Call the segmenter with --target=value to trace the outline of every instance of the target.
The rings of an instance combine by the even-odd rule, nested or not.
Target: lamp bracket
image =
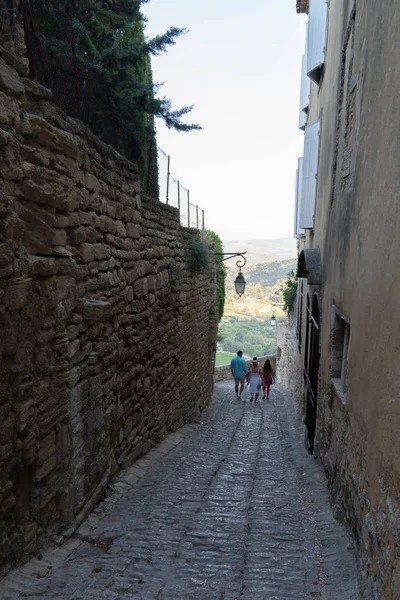
[[[214,256],[220,256],[225,257],[217,260],[216,261],[217,264],[223,262],[232,258],[240,256],[241,257],[240,259],[236,261],[236,266],[240,269],[244,267],[246,263],[246,259],[244,255],[248,252],[246,251],[242,253],[236,252],[238,253],[214,253]]]

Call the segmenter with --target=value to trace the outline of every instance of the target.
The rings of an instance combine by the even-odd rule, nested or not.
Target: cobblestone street
[[[43,552],[43,558],[33,560],[0,582],[0,599],[11,600],[22,597],[47,599],[94,600],[104,599],[115,600],[300,600],[314,598],[326,600],[360,600],[367,597],[353,553],[351,542],[345,531],[333,517],[322,467],[304,450],[303,429],[290,396],[278,386],[273,386],[269,401],[254,405],[234,398],[232,381],[216,384],[213,403],[196,424],[185,426],[132,466],[125,468],[114,482],[107,497],[74,535],[62,545]]]

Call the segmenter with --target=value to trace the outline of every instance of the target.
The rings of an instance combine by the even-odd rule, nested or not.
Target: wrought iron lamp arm
[[[246,263],[246,259],[244,255],[248,252],[246,251],[247,252],[239,253],[214,253],[214,256],[222,256],[226,258],[224,258],[216,260],[217,264],[238,256],[242,257],[237,261],[236,262],[236,266],[240,269],[244,267]]]

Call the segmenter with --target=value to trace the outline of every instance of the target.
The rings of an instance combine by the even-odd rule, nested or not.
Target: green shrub
[[[191,274],[198,274],[206,270],[210,263],[210,251],[207,245],[204,241],[200,240],[192,239],[189,244],[189,256],[188,261],[189,267]]]
[[[219,262],[216,266],[216,273],[217,293],[218,301],[219,317],[219,321],[222,317],[224,312],[225,300],[226,293],[225,292],[225,288],[226,268],[223,263]],[[214,253],[222,253],[222,242],[218,234],[211,230],[207,230],[207,236],[210,241],[214,246]],[[223,257],[216,257],[217,260]]]
[[[284,309],[288,314],[292,310],[295,302],[297,293],[298,281],[294,270],[291,270],[288,274],[285,284],[281,287],[282,291],[283,298],[284,304]]]

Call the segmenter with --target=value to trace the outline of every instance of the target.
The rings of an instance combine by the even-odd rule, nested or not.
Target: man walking
[[[239,382],[240,384],[240,394],[242,394],[244,389],[245,381],[245,376],[247,371],[246,362],[242,357],[243,351],[238,351],[236,357],[231,360],[230,368],[233,376],[235,380],[235,388],[236,398],[241,400],[242,399],[239,393]]]

